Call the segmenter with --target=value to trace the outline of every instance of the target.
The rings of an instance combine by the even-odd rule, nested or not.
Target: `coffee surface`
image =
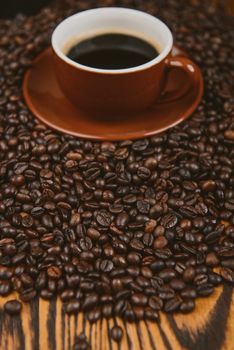
[[[122,34],[103,34],[98,36],[87,39],[78,43],[71,48],[68,53],[67,56],[76,62],[89,67],[101,69],[125,69],[135,67],[144,64],[157,57],[158,53],[155,47],[154,47],[146,41],[133,36]]]

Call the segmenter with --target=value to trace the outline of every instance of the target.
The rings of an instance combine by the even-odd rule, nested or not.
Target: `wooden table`
[[[82,313],[78,317],[66,315],[59,300],[49,302],[42,300],[23,305],[23,310],[20,316],[8,316],[1,308],[0,315],[0,350],[72,350],[74,342],[75,335],[84,331],[92,346],[92,350],[131,350],[180,350],[184,349],[195,350],[234,350],[234,289],[228,286],[224,286],[216,289],[212,297],[198,300],[196,309],[192,314],[186,315],[169,315],[161,314],[161,320],[160,324],[142,321],[137,325],[123,323],[120,319],[98,322],[92,325],[84,319]],[[116,323],[123,327],[124,331],[124,336],[120,346],[111,340],[109,332],[112,327]],[[9,298],[0,298],[0,305],[3,305],[7,299],[12,299],[12,294]]]
[[[7,298],[0,298],[0,350],[72,350],[76,334],[85,333],[92,346],[92,350],[180,350],[184,349],[193,350],[234,350],[234,289],[227,285],[215,289],[213,296],[197,300],[196,309],[191,315],[169,315],[161,314],[161,324],[141,321],[138,325],[124,323],[120,319],[98,322],[92,325],[79,313],[78,317],[66,315],[60,301],[56,300],[49,302],[42,300],[23,305],[21,316],[9,316],[2,309],[6,301],[18,297],[12,295]],[[110,339],[110,329],[115,324],[119,324],[124,330],[123,340],[119,346]],[[234,0],[226,0],[227,13],[234,14]],[[218,0],[212,0],[217,4]]]

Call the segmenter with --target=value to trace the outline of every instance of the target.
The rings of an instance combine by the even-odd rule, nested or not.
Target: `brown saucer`
[[[151,109],[138,114],[128,119],[117,121],[104,121],[96,120],[80,111],[68,101],[61,91],[56,79],[53,65],[52,52],[51,47],[40,54],[35,60],[32,68],[28,70],[25,76],[23,84],[23,91],[26,102],[33,114],[50,127],[63,132],[77,136],[86,138],[104,140],[115,140],[134,139],[154,135],[180,123],[191,115],[198,105],[201,99],[203,92],[203,79],[200,71],[199,81],[196,89],[191,90],[178,100],[167,103],[162,102],[154,105]],[[170,74],[166,92],[178,89],[187,83],[187,78],[184,72],[178,69],[174,69]],[[185,54],[177,48],[174,48],[174,55]]]

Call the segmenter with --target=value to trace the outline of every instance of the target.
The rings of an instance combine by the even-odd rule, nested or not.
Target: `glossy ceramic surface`
[[[51,47],[39,55],[34,62],[33,66],[27,72],[24,79],[23,88],[24,97],[29,108],[33,114],[50,127],[63,132],[77,136],[86,138],[104,140],[115,140],[134,139],[153,135],[163,131],[181,122],[190,116],[200,102],[203,92],[203,80],[201,72],[199,72],[196,86],[188,91],[180,98],[167,103],[162,101],[149,109],[141,113],[136,113],[133,117],[114,120],[110,119],[100,121],[87,114],[83,113],[64,96],[57,81],[55,73]],[[169,73],[166,95],[173,95],[188,85],[188,75],[179,69],[175,68]],[[172,54],[175,56],[184,54],[178,48],[174,48]]]
[[[166,83],[168,72],[175,67],[184,70],[189,77],[189,85],[196,89],[199,72],[197,65],[187,58],[174,58],[170,55],[173,44],[173,37],[169,28],[160,19],[141,11],[118,7],[109,7],[105,8],[98,8],[80,12],[67,18],[58,25],[53,32],[51,42],[54,53],[54,62],[55,70],[60,87],[66,97],[75,105],[85,113],[94,116],[100,120],[111,120],[120,118],[124,115],[133,115],[150,107],[161,98]],[[101,33],[109,33],[114,32],[133,35],[149,42],[153,47],[157,48],[159,53],[156,57],[144,64],[125,69],[101,69],[86,66],[72,60],[66,55],[71,44],[87,38],[91,38]],[[181,89],[172,95],[167,95],[167,101],[175,100],[186,92]]]

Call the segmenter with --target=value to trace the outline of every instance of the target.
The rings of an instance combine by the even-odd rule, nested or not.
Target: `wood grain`
[[[50,302],[42,300],[23,305],[23,309],[20,316],[10,316],[3,311],[3,306],[6,301],[12,299],[12,294],[9,298],[0,298],[0,350],[72,350],[74,344],[75,336],[84,332],[91,344],[93,350],[178,350],[186,349],[193,350],[234,350],[234,324],[233,320],[234,312],[234,291],[231,287],[227,286],[217,288],[212,297],[198,300],[195,312],[188,315],[169,315],[161,314],[161,321],[159,325],[151,322],[141,322],[136,325],[125,323],[119,319],[103,320],[94,324],[90,324],[80,313],[78,316],[67,316],[59,299]],[[124,336],[120,346],[111,340],[110,335],[110,328],[117,323],[124,329]]]

